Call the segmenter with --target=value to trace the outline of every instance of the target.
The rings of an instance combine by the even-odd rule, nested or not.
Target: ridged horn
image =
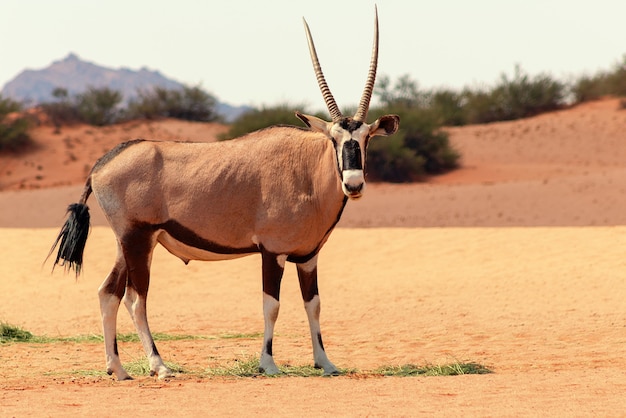
[[[357,121],[364,122],[366,121],[367,115],[372,94],[375,82],[377,69],[378,53],[379,36],[377,7],[375,7],[375,33],[372,54],[369,71],[365,87],[356,113],[353,119]]]
[[[303,18],[305,28],[311,57],[317,81],[333,122],[339,121],[343,119],[343,116],[337,105],[335,100],[326,82],[319,62],[314,44],[309,27],[305,19]]]

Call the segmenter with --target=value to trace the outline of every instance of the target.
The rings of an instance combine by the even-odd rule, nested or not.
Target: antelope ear
[[[295,115],[310,128],[314,131],[323,133],[329,136],[329,131],[330,131],[329,127],[330,123],[323,120],[314,116],[305,115],[297,111],[296,110]]]
[[[398,115],[385,115],[375,121],[370,127],[370,136],[388,136],[394,134],[398,130],[399,126],[400,119]]]

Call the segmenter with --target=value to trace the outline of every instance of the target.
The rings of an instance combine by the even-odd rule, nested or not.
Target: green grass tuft
[[[57,343],[101,343],[105,340],[101,334],[91,334],[63,337],[36,336],[29,332],[18,327],[4,322],[0,322],[0,343],[8,343],[25,342],[46,344]],[[235,339],[255,339],[263,337],[263,333],[224,333],[213,336],[208,336],[184,334],[157,333],[153,333],[153,340],[158,341],[204,340]],[[117,334],[117,342],[135,343],[140,341],[136,333],[125,333],[123,334]]]
[[[451,376],[471,374],[487,374],[493,372],[481,364],[470,362],[453,362],[448,364],[419,366],[412,364],[408,364],[400,366],[383,366],[371,371],[362,372],[355,369],[340,369],[340,375],[359,375],[404,377],[417,376]],[[55,337],[37,336],[19,327],[0,321],[0,343],[17,343],[24,342],[48,344],[53,343],[100,343],[104,340],[101,335],[90,334],[71,337]],[[201,373],[191,373],[208,377],[217,376],[246,377],[255,377],[264,375],[259,370],[259,356],[249,356],[236,359],[229,365],[210,368]],[[154,333],[154,341],[205,340],[230,339],[256,339],[262,337],[263,333],[226,333],[215,336],[203,336],[182,334],[176,335],[161,333]],[[323,376],[323,370],[307,365],[303,366],[279,365],[281,373],[275,377],[308,377]],[[147,358],[143,357],[124,364],[125,369],[132,375],[145,376],[150,374],[150,369]],[[139,340],[135,333],[117,334],[118,342],[138,342]],[[86,376],[105,376],[104,372],[92,370],[76,370],[71,373]],[[175,363],[166,362],[166,366],[175,373],[190,373]]]
[[[149,376],[151,372],[150,371],[150,367],[147,358],[143,357],[123,364],[124,369],[132,376]],[[175,363],[164,361],[165,364],[173,373],[182,374],[186,373],[186,370],[181,366]]]
[[[413,364],[409,364],[400,366],[383,366],[373,371],[373,373],[385,376],[405,377],[412,376],[453,376],[471,374],[487,374],[493,372],[481,364],[471,362],[467,363],[456,362],[443,365],[436,365],[418,366]]]
[[[229,366],[220,366],[208,369],[204,372],[208,376],[220,376],[243,377],[254,377],[262,375],[259,371],[259,358],[254,356],[241,359],[235,359]]]
[[[295,365],[277,365],[282,374],[268,376],[259,372],[259,365],[260,361],[258,356],[249,356],[242,358],[236,359],[230,364],[226,366],[221,366],[207,369],[204,374],[210,377],[220,376],[237,377],[255,377],[260,376],[273,377],[320,377],[325,375],[323,369],[318,369],[311,365],[293,366]],[[340,375],[348,375],[358,373],[356,369],[339,369]]]
[[[0,322],[0,343],[17,342],[27,342],[32,341],[34,337],[32,333],[21,328],[4,322]]]

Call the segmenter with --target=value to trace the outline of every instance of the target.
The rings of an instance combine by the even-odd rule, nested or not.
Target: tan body
[[[144,141],[129,146],[114,157],[114,164],[96,165],[91,177],[93,192],[113,228],[120,233],[137,223],[157,225],[173,220],[206,241],[224,249],[218,253],[189,247],[164,231],[157,233],[158,242],[184,261],[226,259],[258,252],[260,246],[273,253],[299,258],[310,256],[317,252],[339,218],[346,199],[342,191],[332,144],[323,134],[292,127],[272,127],[235,140],[217,143],[180,143]],[[122,210],[125,216],[118,216]]]

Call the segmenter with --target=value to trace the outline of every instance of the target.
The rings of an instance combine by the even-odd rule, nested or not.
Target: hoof
[[[164,368],[159,371],[151,371],[151,376],[157,376],[159,380],[162,380],[176,377],[174,373],[170,370],[168,368]]]
[[[115,373],[116,376],[118,381],[134,380],[133,379],[133,378],[124,371],[123,373]],[[107,369],[106,372],[109,376],[112,376],[114,373],[115,372],[111,369]]]
[[[259,367],[259,373],[264,374],[269,376],[273,376],[278,375],[283,373],[275,366],[273,367],[266,367],[268,368]]]
[[[315,369],[324,369],[323,377],[324,376],[337,376],[341,375],[341,373],[332,363],[324,367],[316,363],[314,366]]]

